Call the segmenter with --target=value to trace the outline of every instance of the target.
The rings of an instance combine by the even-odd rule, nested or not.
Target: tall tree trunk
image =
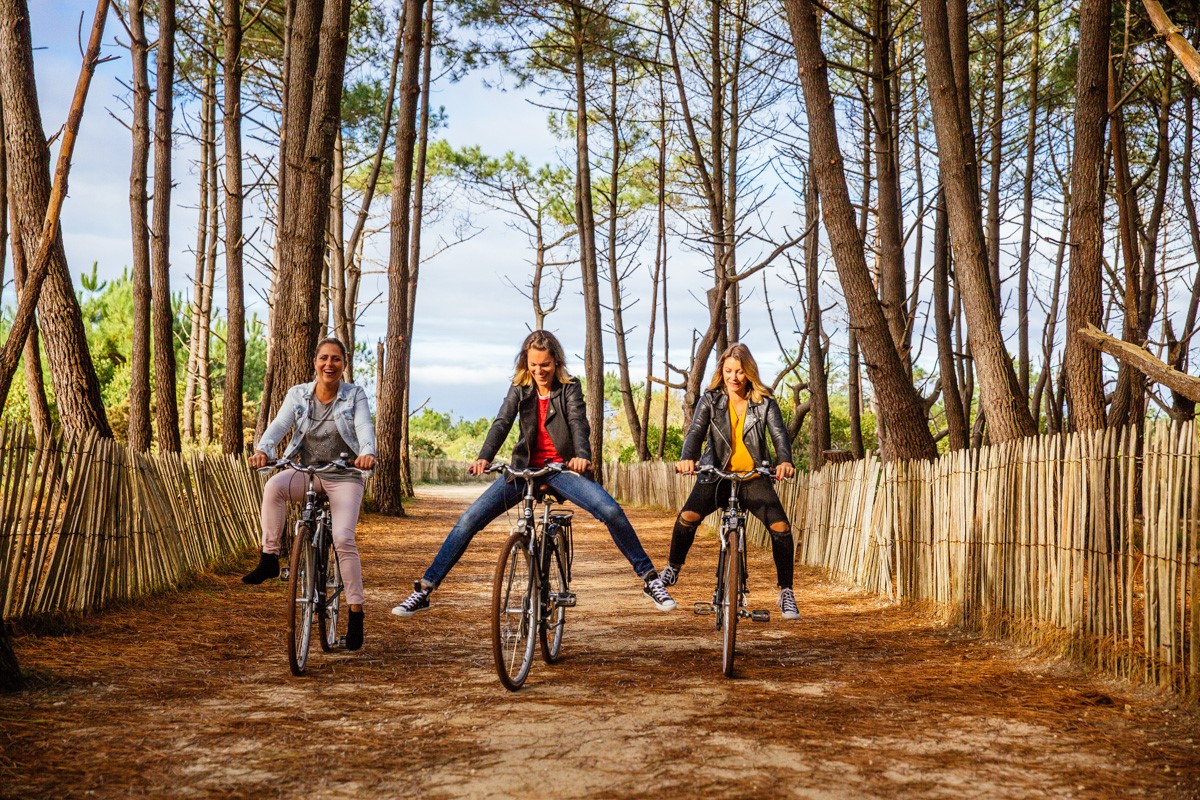
[[[133,312],[133,323],[131,344],[128,437],[129,444],[137,453],[150,449],[152,438],[151,415],[150,350],[151,278],[147,184],[150,142],[149,113],[148,47],[145,30],[145,0],[130,0],[128,13],[131,38],[130,47],[133,91],[132,102],[132,160],[130,176],[131,243],[132,253],[131,273]]]
[[[815,11],[811,0],[784,0],[799,65],[818,191],[823,205],[823,216],[847,303],[851,327],[856,330],[862,346],[886,436],[880,446],[885,459],[932,458],[937,453],[926,422],[925,409],[901,361],[867,268],[863,243],[854,222],[837,135],[837,126]]]
[[[1193,255],[1196,262],[1200,264],[1200,216],[1197,212],[1193,190],[1194,122],[1195,88],[1187,83],[1185,107],[1184,144],[1180,181]],[[1200,271],[1194,277],[1185,321],[1177,339],[1172,338],[1169,348],[1168,362],[1175,370],[1186,371],[1191,341],[1196,329],[1197,317],[1200,310]],[[1173,393],[1173,417],[1185,419],[1195,415],[1195,403],[1177,393]]]
[[[991,441],[999,443],[1034,434],[1033,421],[1002,337],[981,222],[976,164],[965,133],[969,126],[960,115],[960,97],[966,87],[958,86],[952,67],[950,37],[947,25],[945,0],[922,0],[922,28],[941,178],[947,202],[956,275],[959,283],[968,324],[968,337],[979,380],[981,405],[986,416]]]
[[[42,370],[39,342],[38,327],[35,321],[30,327],[23,352],[23,360],[31,423],[37,442],[44,443],[48,441],[52,432],[52,423]],[[14,212],[13,216],[12,235],[13,275],[15,288],[19,299],[23,291],[26,278],[27,270],[23,240]],[[2,124],[2,112],[0,112],[0,143],[3,143]],[[6,198],[8,192],[0,191]],[[9,201],[9,208],[14,205]]]
[[[211,325],[219,232],[218,165],[216,138],[216,66],[215,61],[209,66],[207,94],[210,98],[208,124],[209,136],[207,140],[208,154],[207,162],[208,170],[208,219],[202,223],[208,227],[206,256],[204,262],[204,277],[202,282],[199,321],[198,377],[200,412],[200,441],[207,445],[213,441],[213,396],[211,376]]]
[[[222,67],[224,90],[223,126],[225,180],[225,262],[227,301],[226,364],[222,405],[222,450],[228,454],[241,454],[245,448],[243,413],[243,381],[245,357],[245,329],[243,267],[243,195],[241,153],[241,96],[242,74],[241,47],[242,39],[241,0],[223,0],[222,19],[224,45]]]
[[[153,204],[150,236],[152,281],[151,288],[151,322],[153,345],[154,385],[154,415],[160,449],[169,452],[180,452],[180,439],[176,389],[177,380],[174,347],[173,316],[170,286],[170,219],[172,186],[173,102],[175,64],[175,0],[158,0],[158,41],[156,49],[156,69]]]
[[[953,335],[949,296],[951,281],[949,270],[950,263],[949,224],[944,194],[939,190],[937,202],[934,232],[933,303],[942,397],[951,450],[965,449],[969,445],[968,428],[953,350]]]
[[[989,144],[989,181],[986,216],[986,242],[991,275],[992,296],[999,316],[1001,305],[1000,237],[1000,187],[1001,183],[1005,88],[1006,26],[1006,0],[997,0],[995,7],[995,42],[993,47],[992,114],[988,132]],[[1027,381],[1022,384],[1018,378],[1026,405],[1028,402]]]
[[[421,50],[421,76],[419,126],[415,157],[412,222],[409,247],[410,273],[406,317],[406,335],[403,356],[403,405],[405,412],[401,420],[402,456],[401,477],[405,496],[410,497],[415,494],[412,481],[410,427],[412,346],[415,327],[416,304],[421,262],[421,243],[424,214],[424,200],[431,105],[430,92],[432,61],[434,0],[428,0],[424,17]]]
[[[1070,197],[1064,190],[1062,213],[1062,221],[1059,237],[1059,245],[1056,257],[1050,304],[1043,333],[1043,365],[1042,372],[1034,389],[1031,405],[1035,414],[1039,414],[1043,393],[1046,397],[1047,419],[1047,429],[1052,433],[1057,432],[1058,421],[1053,413],[1051,404],[1054,393],[1051,377],[1053,351],[1061,298],[1061,287],[1070,216]]]
[[[199,370],[200,311],[207,262],[209,226],[209,140],[216,135],[210,128],[210,120],[214,99],[209,90],[215,91],[215,86],[210,86],[211,70],[206,70],[201,94],[199,180],[199,202],[190,327],[188,342],[188,358],[185,371],[185,388],[181,414],[183,440],[196,441],[196,408],[198,392]]]
[[[1075,430],[1091,430],[1105,427],[1105,409],[1100,354],[1080,338],[1080,331],[1089,325],[1101,325],[1104,238],[1102,176],[1104,164],[1105,130],[1108,118],[1108,69],[1111,10],[1109,0],[1081,0],[1075,109],[1074,148],[1071,175],[1071,221],[1065,359],[1066,386],[1071,428]]]
[[[872,103],[870,117],[874,134],[878,201],[877,232],[879,259],[879,283],[882,306],[893,339],[896,343],[901,360],[907,366],[911,363],[906,345],[908,325],[907,312],[907,285],[903,245],[903,226],[896,142],[897,132],[892,124],[894,100],[891,94],[891,56],[893,41],[889,0],[873,0],[874,27],[876,38],[871,47],[872,65],[870,78]]]
[[[53,185],[49,175],[50,154],[38,106],[28,9],[25,0],[0,0],[0,102],[3,106],[10,198],[25,253],[34,255],[29,261],[24,302],[19,304],[0,361],[0,409],[6,398],[18,360],[17,351],[24,349],[36,306],[43,334],[62,426],[71,434],[95,430],[104,437],[111,434],[62,243],[59,215],[67,189],[67,177],[90,80],[97,62],[108,6],[106,0],[97,3],[96,15],[63,136]]]
[[[401,472],[404,457],[403,418],[407,413],[404,403],[405,365],[404,353],[407,347],[410,280],[412,268],[410,248],[413,170],[415,155],[422,44],[422,24],[423,0],[404,0],[402,24],[404,40],[400,78],[400,104],[397,120],[391,215],[391,236],[388,275],[389,296],[387,333],[382,383],[377,390],[378,450],[381,468],[376,474],[374,492],[379,513],[402,517],[405,483]]]
[[[1036,151],[1039,97],[1041,17],[1039,0],[1033,0],[1030,11],[1033,17],[1031,37],[1031,61],[1028,94],[1028,116],[1022,204],[1022,228],[1018,272],[1018,379],[1024,393],[1028,398],[1030,391],[1029,310],[1029,277],[1032,248],[1032,226],[1034,199],[1033,189]],[[1038,403],[1031,400],[1030,407],[1035,420],[1039,414]]]
[[[597,482],[603,482],[604,397],[603,333],[600,312],[597,250],[595,236],[595,218],[592,202],[593,190],[590,171],[590,152],[588,138],[588,111],[585,76],[585,43],[586,31],[581,6],[572,7],[572,33],[574,37],[574,63],[576,130],[576,192],[575,205],[578,228],[585,312],[585,355],[586,399],[594,477]]]
[[[807,233],[804,245],[804,257],[806,269],[806,335],[809,365],[808,386],[810,402],[809,470],[817,470],[825,464],[825,453],[831,446],[830,414],[821,317],[819,261],[820,200],[810,158],[809,175],[805,185],[805,222]]]

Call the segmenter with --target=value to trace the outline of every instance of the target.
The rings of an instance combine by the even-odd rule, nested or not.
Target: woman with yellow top
[[[708,439],[699,464],[710,464],[726,471],[749,472],[757,465],[775,464],[775,477],[781,481],[794,475],[789,434],[778,405],[760,378],[757,365],[747,346],[737,343],[730,345],[720,357],[716,374],[698,406],[685,438],[677,471],[684,474],[694,474],[701,442]],[[770,533],[780,595],[779,604],[783,619],[799,619],[793,588],[794,546],[789,520],[771,481],[764,479],[744,482],[738,492],[742,506],[762,522]],[[730,482],[703,474],[697,481],[675,522],[667,567],[659,577],[666,586],[675,585],[701,520],[729,502]],[[768,452],[768,438],[776,453],[772,460]]]

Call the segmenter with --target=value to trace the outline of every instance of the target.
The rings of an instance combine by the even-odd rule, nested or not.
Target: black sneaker
[[[277,554],[262,552],[257,566],[242,578],[243,583],[254,585],[258,585],[269,579],[277,577],[280,573],[279,558]]]
[[[795,620],[800,618],[800,615],[792,588],[785,588],[781,590],[778,603],[781,613],[782,618],[786,620]]]
[[[670,611],[676,608],[676,602],[671,597],[667,591],[660,577],[653,574],[644,582],[643,594],[653,602],[658,610],[663,611]]]
[[[392,608],[391,613],[404,618],[410,617],[429,608],[429,595],[432,590],[423,586],[418,580],[414,585],[414,591],[406,600],[399,605]]]
[[[360,649],[363,645],[364,635],[363,627],[364,617],[364,612],[361,610],[357,611],[349,610],[348,615],[348,625],[345,643],[346,649],[351,651]]]
[[[668,564],[659,575],[659,577],[665,587],[669,587],[675,585],[678,580],[681,568]]]

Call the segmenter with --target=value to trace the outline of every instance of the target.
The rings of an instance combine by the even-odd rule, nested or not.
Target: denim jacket
[[[286,395],[275,418],[264,432],[256,447],[270,458],[275,458],[275,449],[289,428],[293,429],[292,437],[282,457],[291,459],[298,453],[311,424],[309,411],[312,403],[315,386],[315,382],[293,386]],[[341,382],[334,403],[332,414],[339,433],[356,456],[375,455],[375,435],[366,393],[363,389],[355,384]]]

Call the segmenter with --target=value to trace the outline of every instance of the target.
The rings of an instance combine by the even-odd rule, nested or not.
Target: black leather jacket
[[[682,447],[681,460],[695,461],[700,452],[701,442],[708,439],[699,463],[726,469],[732,454],[732,434],[729,414],[728,397],[722,388],[706,391],[699,402]],[[743,431],[743,440],[756,465],[786,463],[792,463],[791,442],[779,406],[773,398],[769,397],[760,402],[748,402]],[[772,442],[776,458],[772,460],[768,451],[767,441],[768,435]],[[716,479],[711,476],[700,476],[699,481],[710,482]]]
[[[576,457],[591,461],[590,444],[590,428],[587,420],[585,404],[580,383],[576,379],[564,385],[556,379],[553,385],[545,425],[550,438],[564,463]],[[537,393],[535,385],[515,385],[511,386],[495,418],[482,446],[478,458],[491,462],[503,444],[515,420],[520,417],[519,438],[513,449],[511,464],[516,469],[528,468],[530,453],[530,443],[537,437],[538,427]]]

